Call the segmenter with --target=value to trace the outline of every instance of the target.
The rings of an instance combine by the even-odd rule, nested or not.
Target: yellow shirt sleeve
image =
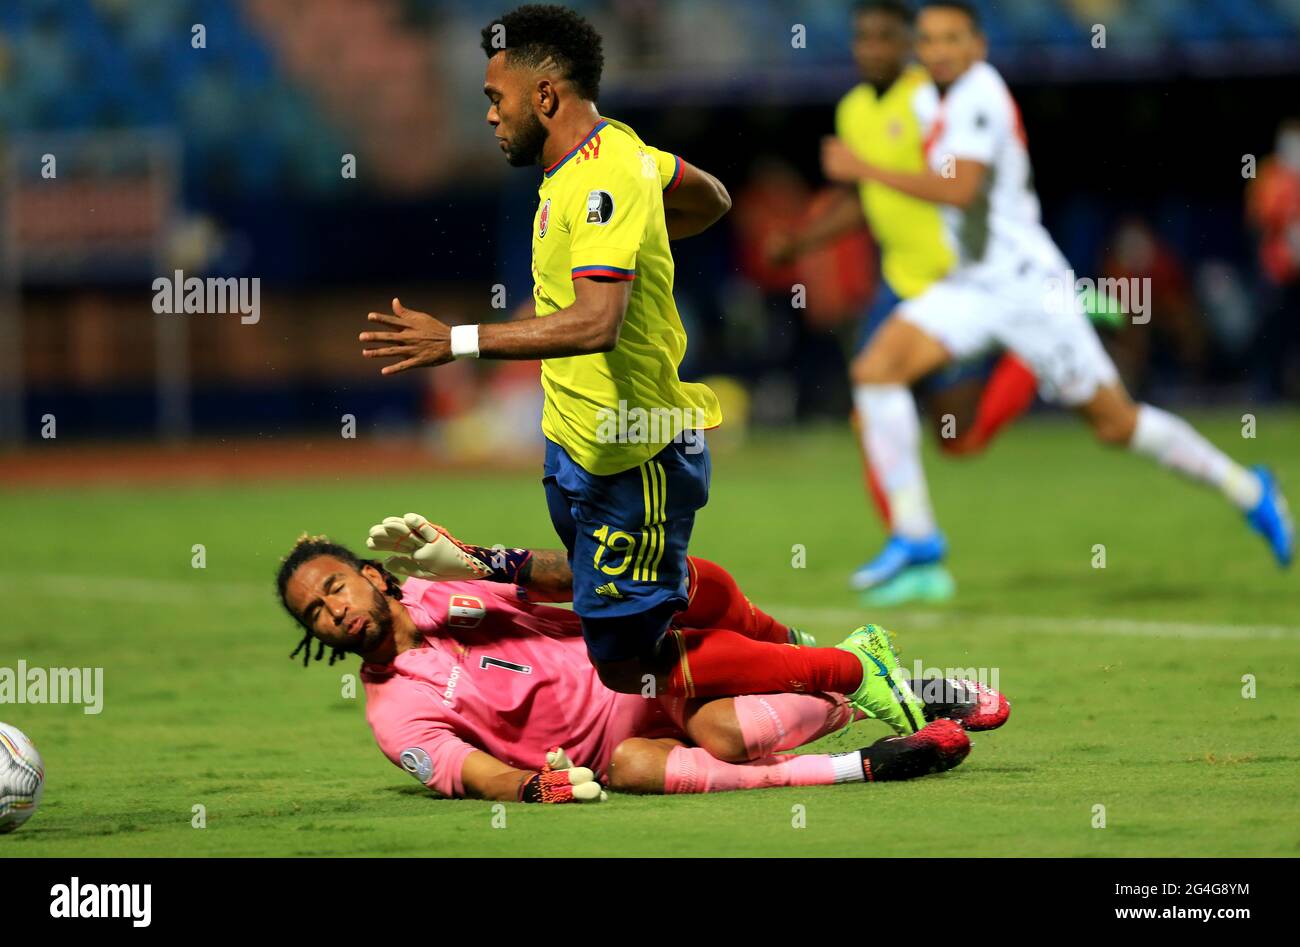
[[[567,191],[565,216],[569,222],[571,278],[600,277],[630,280],[635,278],[637,255],[646,239],[649,214],[663,215],[659,184],[661,172],[640,162],[602,164],[592,160],[578,167],[579,177]]]
[[[850,99],[852,92],[844,96],[838,103],[835,111],[834,120],[834,132],[837,138],[843,139],[848,135],[848,111],[850,107]]]
[[[658,170],[662,191],[669,193],[681,183],[683,164],[680,157],[668,152],[647,145],[643,148],[655,161]]]

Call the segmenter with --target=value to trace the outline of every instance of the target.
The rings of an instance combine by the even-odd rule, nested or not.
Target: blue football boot
[[[1252,468],[1252,473],[1259,479],[1262,489],[1261,500],[1245,515],[1249,525],[1267,540],[1279,565],[1286,568],[1293,558],[1294,546],[1294,524],[1287,502],[1271,470],[1261,465]]]
[[[941,561],[946,553],[946,542],[941,532],[936,531],[924,539],[916,540],[894,535],[889,538],[881,552],[873,559],[863,564],[850,578],[850,586],[859,591],[873,588],[891,580],[909,567],[933,564]]]

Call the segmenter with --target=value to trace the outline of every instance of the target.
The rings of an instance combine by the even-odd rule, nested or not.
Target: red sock
[[[888,532],[891,527],[891,516],[887,497],[864,449],[861,428],[862,422],[857,413],[853,412],[851,416],[855,439],[858,444],[863,466],[865,480],[869,496]]]
[[[690,628],[722,628],[737,632],[755,640],[784,644],[789,643],[789,629],[756,607],[744,596],[733,577],[720,565],[698,557],[688,556],[689,588],[689,603],[687,608],[675,616],[675,622],[680,626]]]
[[[973,427],[965,436],[944,443],[950,445],[952,453],[967,453],[983,450],[1000,429],[1024,413],[1032,405],[1037,389],[1037,378],[1029,368],[1013,354],[1005,353],[997,363],[982,393]]]
[[[692,698],[787,692],[807,693],[818,692],[853,693],[862,683],[862,665],[852,653],[835,648],[810,648],[756,641],[727,629],[670,629],[678,653],[668,681],[668,695]]]

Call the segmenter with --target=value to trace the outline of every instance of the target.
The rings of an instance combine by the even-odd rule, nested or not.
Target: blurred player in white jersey
[[[853,353],[860,353],[901,302],[918,296],[954,268],[958,257],[946,236],[940,207],[875,182],[865,180],[854,187],[837,187],[834,199],[801,227],[776,233],[767,249],[773,263],[780,265],[866,224],[880,255],[875,293],[863,316]],[[861,81],[841,99],[835,114],[835,133],[862,158],[881,168],[912,172],[925,168],[923,127],[914,104],[918,89],[930,85],[929,75],[913,61],[913,12],[903,0],[857,0],[853,17],[853,53]],[[940,450],[952,457],[971,457],[984,450],[1000,430],[1032,405],[1038,385],[1028,367],[1012,353],[996,352],[949,366],[923,379],[914,390],[924,412],[930,416]],[[937,602],[952,599],[956,586],[943,564],[918,565],[902,571],[886,582],[877,582],[874,556],[850,576],[851,587],[868,589],[862,600],[867,607],[889,607],[911,602]],[[860,439],[870,496],[888,532],[891,521],[889,505],[867,453],[861,410],[855,410],[855,425]]]
[[[1102,442],[1125,447],[1220,491],[1267,541],[1280,566],[1290,564],[1295,532],[1286,502],[1271,472],[1262,466],[1248,470],[1230,459],[1181,419],[1158,408],[1132,401],[1076,298],[1070,266],[1041,223],[1020,113],[1001,75],[985,61],[986,46],[974,8],[957,0],[937,0],[924,4],[917,21],[917,55],[933,81],[916,92],[915,107],[925,133],[926,169],[918,173],[889,170],[863,161],[838,139],[825,140],[822,167],[829,178],[840,181],[873,181],[941,206],[946,235],[959,259],[954,271],[918,296],[900,304],[851,367],[855,385],[866,386],[858,404],[865,414],[867,453],[891,505],[893,534],[869,569],[873,585],[886,582],[908,567],[942,561],[947,545],[936,524],[921,463],[919,421],[909,385],[940,367],[999,345],[1023,358],[1037,376],[1043,397],[1077,410]]]

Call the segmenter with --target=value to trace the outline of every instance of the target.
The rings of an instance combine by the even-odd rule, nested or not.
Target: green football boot
[[[836,647],[849,652],[859,659],[863,668],[862,682],[856,691],[848,696],[850,703],[867,715],[885,723],[901,736],[913,734],[925,726],[924,706],[911,691],[888,632],[878,625],[867,625],[857,629]]]
[[[886,608],[915,603],[940,604],[952,600],[956,592],[955,581],[948,570],[940,563],[908,567],[884,583],[861,592],[860,601],[863,608]]]
[[[788,633],[789,643],[795,645],[803,647],[816,647],[817,643],[815,636],[810,633],[794,627],[790,627]]]
[[[1125,311],[1115,299],[1101,294],[1091,287],[1086,287],[1078,295],[1085,313],[1091,322],[1098,327],[1116,331],[1123,329],[1129,320]]]

